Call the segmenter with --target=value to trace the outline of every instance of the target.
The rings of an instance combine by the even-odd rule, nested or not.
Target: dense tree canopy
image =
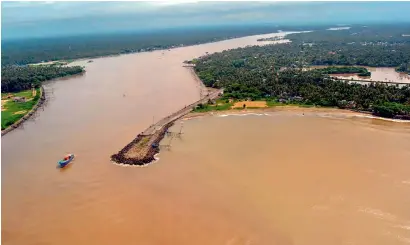
[[[410,25],[382,25],[380,26],[371,26],[367,27],[359,26],[354,26],[349,30],[330,31],[324,30],[306,33],[291,34],[289,37],[292,41],[291,46],[294,54],[299,53],[298,55],[302,60],[308,64],[319,65],[357,65],[377,67],[401,67],[401,71],[405,71],[410,72],[407,68],[410,62],[410,36],[406,36],[406,33],[410,33]]]
[[[349,66],[356,65],[376,67],[396,67],[401,71],[410,72],[410,36],[406,36],[405,33],[410,33],[410,25],[389,25],[387,26],[374,26],[368,27],[358,26],[354,26],[350,29],[337,31],[321,30],[305,33],[299,33],[291,34],[286,37],[292,41],[292,43],[264,46],[266,47],[255,46],[251,48],[238,49],[230,54],[236,61],[248,57],[256,57],[259,59],[268,60],[278,66],[285,66],[328,65],[336,65]]]
[[[253,99],[268,98],[274,98],[288,100],[295,98],[301,99],[304,103],[325,106],[334,106],[372,111],[376,114],[393,117],[400,115],[410,115],[410,86],[402,87],[380,84],[360,85],[336,80],[325,75],[337,70],[336,68],[307,70],[301,68],[310,65],[354,65],[399,66],[410,59],[410,43],[399,36],[389,41],[394,47],[390,47],[375,45],[354,45],[348,44],[341,39],[359,31],[352,28],[354,30],[342,31],[325,31],[338,34],[325,35],[320,32],[307,33],[290,35],[289,38],[294,42],[287,44],[282,44],[241,48],[208,55],[196,61],[195,71],[207,86],[225,88],[225,97],[241,99],[249,98]],[[392,34],[390,29],[383,31],[376,29],[362,37],[367,41],[383,40]],[[342,68],[357,72],[364,73],[368,71],[358,68]],[[315,43],[307,46],[304,40]],[[368,30],[361,27],[363,31],[367,34]],[[305,39],[302,35],[309,35]],[[402,32],[401,29],[394,32]],[[372,40],[371,35],[375,35]]]
[[[68,67],[59,65],[32,65],[28,66],[12,66],[2,67],[1,74],[1,92],[18,92],[22,90],[30,89],[33,84],[37,88],[43,81],[50,80],[55,78],[67,76],[77,74],[84,72],[83,68],[79,66]]]
[[[326,74],[357,74],[360,76],[371,76],[371,72],[369,72],[366,68],[362,67],[349,67],[345,66],[341,67],[330,66],[319,70]]]
[[[45,61],[66,60],[97,57],[104,56],[165,49],[186,45],[191,45],[222,40],[232,38],[259,34],[276,32],[279,28],[283,30],[307,30],[316,29],[313,27],[293,27],[266,25],[255,25],[257,26],[215,27],[204,27],[192,29],[171,29],[140,33],[118,33],[99,35],[79,36],[52,38],[45,38],[22,40],[16,40],[2,41],[2,66],[13,65],[23,65]]]

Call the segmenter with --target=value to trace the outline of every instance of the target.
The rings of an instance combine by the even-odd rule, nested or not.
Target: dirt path
[[[247,106],[246,107],[246,108],[253,107],[258,108],[262,108],[267,107],[267,105],[266,101],[239,101],[241,102],[237,102],[231,107],[234,108],[243,108],[243,105]]]

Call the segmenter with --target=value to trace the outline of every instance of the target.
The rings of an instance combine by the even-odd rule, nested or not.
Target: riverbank
[[[160,144],[161,140],[167,135],[169,129],[177,120],[187,120],[207,116],[223,116],[232,115],[261,114],[283,112],[305,115],[326,116],[349,118],[355,117],[364,118],[370,118],[395,122],[405,122],[410,123],[409,120],[390,119],[374,116],[370,113],[336,108],[316,107],[310,107],[294,105],[278,105],[269,107],[258,101],[253,104],[261,106],[241,109],[240,108],[224,109],[212,111],[204,111],[200,112],[196,111],[192,111],[189,113],[184,113],[171,118],[170,121],[161,127],[153,125],[149,127],[145,132],[149,132],[151,128],[155,128],[153,133],[146,133],[138,134],[136,138],[117,153],[111,156],[112,161],[119,164],[132,165],[146,165],[156,160],[155,155],[159,153],[162,146]],[[165,120],[171,117],[168,117],[162,120]]]
[[[279,44],[283,42],[290,42],[286,39],[282,39],[280,42],[274,41],[269,41],[261,42],[255,40],[262,38],[279,36],[279,37],[283,38],[290,34],[298,33],[313,32],[311,31],[282,31],[280,32],[261,33],[257,34],[247,35],[232,36],[227,38],[211,40],[192,44],[181,45],[177,45],[161,48],[149,49],[145,49],[133,52],[125,53],[116,53],[101,55],[90,56],[68,59],[60,59],[52,60],[45,62],[35,62],[27,64],[29,65],[39,65],[60,63],[64,63],[65,66],[85,66],[89,63],[91,63],[98,59],[118,57],[128,56],[141,54],[146,53],[156,53],[154,52],[162,53],[172,51],[183,48],[191,48],[198,47],[202,45],[215,44],[223,42],[231,41],[236,40],[240,41],[250,39],[254,39],[254,41],[250,43],[247,43],[242,46],[234,47],[236,48],[255,45],[260,46],[274,44]],[[214,52],[208,51],[200,55],[204,55]]]
[[[214,116],[233,115],[256,114],[268,113],[281,112],[285,112],[297,114],[308,115],[322,115],[338,117],[354,117],[369,118],[387,121],[395,122],[410,123],[410,120],[406,120],[386,118],[373,115],[369,112],[357,111],[352,110],[335,108],[327,107],[309,107],[297,105],[276,105],[271,107],[249,108],[245,108],[240,110],[236,109],[216,110],[210,111],[196,112],[192,112],[183,117],[182,120],[189,120],[195,118],[206,116]]]
[[[375,67],[355,65],[344,66],[340,65],[334,65],[330,66],[322,65],[312,65],[312,66],[304,68],[304,70],[321,69],[336,69],[334,70],[345,68],[360,68],[364,69],[368,71],[370,76],[361,76],[356,73],[345,72],[335,73],[329,74],[330,77],[353,82],[357,82],[365,84],[368,84],[372,82],[378,83],[382,83],[392,85],[398,84],[402,85],[406,85],[410,84],[410,74],[404,73],[406,72],[401,72],[397,71],[395,67]]]
[[[308,115],[343,117],[349,118],[353,117],[370,118],[395,122],[406,122],[410,123],[410,120],[405,120],[385,118],[376,116],[369,112],[329,107],[321,107],[299,104],[294,104],[288,105],[273,101],[237,101],[217,99],[223,91],[216,91],[204,97],[198,101],[180,110],[152,125],[142,133],[138,134],[136,138],[117,153],[111,156],[112,161],[119,164],[134,165],[145,165],[155,161],[155,155],[160,152],[161,147],[170,147],[160,145],[161,141],[168,132],[168,129],[178,120],[188,120],[194,118],[205,116],[220,116],[233,115],[256,114],[279,112],[288,112],[297,114]],[[208,103],[213,101],[213,105]]]
[[[38,91],[40,94],[34,106],[19,119],[12,124],[7,127],[3,130],[1,132],[1,136],[2,136],[8,133],[17,128],[23,123],[31,117],[41,106],[45,101],[46,99],[44,89],[41,85],[40,89],[38,89]],[[35,99],[37,94],[33,97],[33,101]],[[16,102],[19,103],[28,103],[26,102]]]
[[[262,30],[258,31],[253,31],[242,33],[238,33],[233,35],[223,36],[218,35],[213,38],[205,38],[205,39],[193,42],[182,39],[179,41],[166,44],[158,46],[158,45],[151,46],[141,45],[132,49],[126,48],[120,48],[116,51],[100,52],[101,50],[97,51],[96,54],[92,54],[82,55],[70,57],[70,54],[63,56],[68,58],[58,57],[58,54],[55,60],[51,57],[45,57],[41,60],[48,60],[45,62],[36,62],[30,63],[27,65],[52,64],[58,62],[62,62],[68,65],[73,62],[87,60],[85,61],[96,59],[110,57],[115,57],[125,55],[136,54],[150,52],[162,52],[180,48],[190,47],[197,46],[205,44],[209,44],[249,37],[257,37],[262,36],[277,35],[284,36],[287,34],[296,33],[311,32],[309,31],[286,31],[286,32],[278,30]],[[284,41],[275,42],[273,41],[269,41],[260,44],[266,44],[279,43]],[[189,40],[189,35],[184,39],[188,38]],[[125,52],[124,49],[129,49]]]
[[[216,90],[211,93],[203,97],[199,100],[160,120],[156,124],[151,125],[133,140],[117,153],[111,156],[112,161],[119,164],[134,165],[145,165],[155,160],[155,156],[159,151],[161,147],[159,144],[164,137],[168,130],[174,123],[176,121],[183,117],[200,104],[202,104],[210,100],[214,100],[218,98],[222,92],[222,90]]]

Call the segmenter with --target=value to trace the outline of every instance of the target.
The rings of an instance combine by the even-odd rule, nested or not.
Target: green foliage
[[[329,67],[328,67],[320,69],[324,74],[349,74],[353,73],[366,74],[371,74],[366,68],[362,67],[354,67],[349,66],[339,67],[331,66]]]
[[[384,117],[393,118],[397,115],[410,115],[410,105],[405,105],[396,103],[386,102],[385,103],[378,105],[376,105],[373,107],[375,114]]]
[[[242,100],[245,99],[257,100],[261,98],[262,95],[260,91],[256,88],[237,83],[232,83],[234,84],[230,84],[224,89],[224,93],[223,98],[229,99],[229,98]]]
[[[201,112],[218,111],[229,110],[232,106],[232,104],[230,103],[222,103],[222,105],[219,101],[216,105],[204,104],[200,104],[195,108],[194,108],[193,112]]]
[[[282,105],[282,103],[281,103],[276,100],[268,100],[267,99],[266,104],[268,107],[272,107]]]
[[[368,72],[362,72],[358,74],[358,76],[362,76],[366,77],[371,76],[371,72],[367,71]]]
[[[60,77],[68,76],[84,72],[83,68],[79,66],[67,67],[56,64],[51,65],[21,66],[12,66],[2,67],[1,74],[1,90],[3,93],[8,92],[16,92],[24,90],[31,89],[32,84],[36,87],[40,86],[41,82],[52,79]]]
[[[410,74],[410,62],[408,63],[404,63],[399,66],[396,70],[396,71],[400,72],[404,72]]]
[[[331,67],[324,69],[304,71],[301,67],[315,65],[346,65],[398,66],[403,62],[407,64],[410,60],[410,39],[405,40],[398,34],[405,31],[399,28],[371,28],[355,27],[348,31],[323,31],[288,35],[293,42],[289,44],[281,44],[240,48],[205,56],[198,60],[195,70],[204,80],[207,86],[216,86],[224,88],[223,100],[231,98],[240,100],[250,98],[254,100],[276,98],[285,103],[305,105],[309,106],[314,105],[319,106],[348,108],[372,111],[372,106],[388,102],[403,104],[410,102],[410,86],[400,87],[383,84],[372,84],[366,85],[352,84],[334,79],[325,74],[337,73],[341,71],[349,73],[358,73],[362,75],[369,75],[367,69],[358,67],[345,67],[339,68]],[[306,40],[316,43],[313,45],[305,45]],[[278,102],[267,102],[271,106]],[[350,41],[358,42],[350,45]],[[278,69],[282,67],[287,69]]]
[[[281,26],[263,25],[250,26],[240,26],[196,28],[188,29],[186,28],[161,30],[137,33],[121,33],[98,35],[87,35],[67,37],[47,38],[43,38],[23,40],[9,40],[2,41],[2,66],[13,65],[22,65],[44,61],[66,60],[97,57],[149,51],[203,43],[212,42],[238,37],[275,32],[279,29],[286,30],[309,30],[313,28],[308,26],[301,28]]]
[[[266,38],[262,38],[256,40],[258,41],[276,41],[281,40],[284,38],[282,37],[270,37]]]
[[[40,98],[40,90],[38,87],[36,95],[34,98],[31,96],[31,90],[27,91],[23,91],[18,93],[13,94],[13,96],[21,97],[23,96],[29,99],[33,98],[32,100],[25,102],[20,102],[8,101],[2,106],[6,109],[5,110],[1,112],[1,126],[2,130],[6,128],[14,123],[23,117],[26,113],[24,114],[14,114],[14,113],[19,111],[23,111],[23,110],[27,112],[30,111]],[[3,93],[2,96],[3,98]]]

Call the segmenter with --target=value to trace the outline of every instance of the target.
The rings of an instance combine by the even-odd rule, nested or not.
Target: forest
[[[39,65],[17,66],[10,66],[2,67],[1,72],[1,93],[18,92],[24,90],[31,89],[32,85],[35,87],[40,87],[41,82],[61,77],[79,74],[84,72],[84,68],[79,66],[75,66],[71,67],[59,65]]]
[[[98,57],[164,49],[180,46],[192,45],[209,42],[213,42],[238,37],[260,34],[277,32],[278,28],[284,29],[301,30],[309,30],[317,28],[308,26],[300,27],[295,27],[264,25],[263,24],[248,26],[229,26],[175,29],[169,28],[169,29],[138,33],[124,33],[102,34],[63,37],[30,39],[20,40],[2,40],[2,66],[15,65],[23,65],[33,63],[38,63],[44,61],[67,60]]]
[[[278,41],[283,39],[283,37],[270,37],[268,38],[261,38],[256,40],[260,42],[265,41]]]
[[[304,62],[314,65],[357,65],[375,67],[395,67],[403,72],[410,72],[409,66],[410,60],[410,37],[404,34],[410,33],[410,26],[405,24],[403,25],[389,25],[367,26],[353,26],[347,30],[332,31],[322,30],[313,32],[292,34],[287,37],[292,41],[291,47],[297,52],[301,53]]]
[[[353,26],[347,30],[330,31],[325,29],[304,33],[296,33],[288,35],[284,38],[290,39],[292,42],[284,44],[261,46],[255,46],[247,48],[237,49],[229,55],[239,63],[248,57],[257,57],[266,61],[274,62],[275,66],[294,67],[299,67],[315,65],[339,66],[351,66],[355,65],[375,67],[395,67],[397,70],[410,73],[410,36],[402,36],[406,33],[410,33],[410,25],[379,25],[363,27],[364,26]]]
[[[358,74],[358,76],[371,76],[371,72],[367,69],[364,67],[356,67],[352,66],[348,67],[344,66],[345,67],[339,67],[332,66],[320,69],[317,69],[325,74]]]
[[[302,68],[314,65],[346,65],[389,66],[398,67],[410,60],[410,41],[402,37],[404,27],[386,28],[353,27],[349,30],[343,31],[330,31],[295,34],[287,36],[293,43],[249,47],[230,50],[205,56],[195,61],[195,71],[204,83],[210,87],[225,88],[224,97],[238,99],[260,99],[290,101],[297,99],[300,103],[312,105],[337,107],[368,111],[380,116],[410,119],[410,86],[400,87],[375,83],[368,85],[353,84],[332,78],[320,69],[306,70]],[[372,43],[377,45],[361,45],[362,42]],[[353,41],[360,44],[348,44]],[[387,42],[379,45],[379,41]],[[355,67],[351,71],[357,71]]]

